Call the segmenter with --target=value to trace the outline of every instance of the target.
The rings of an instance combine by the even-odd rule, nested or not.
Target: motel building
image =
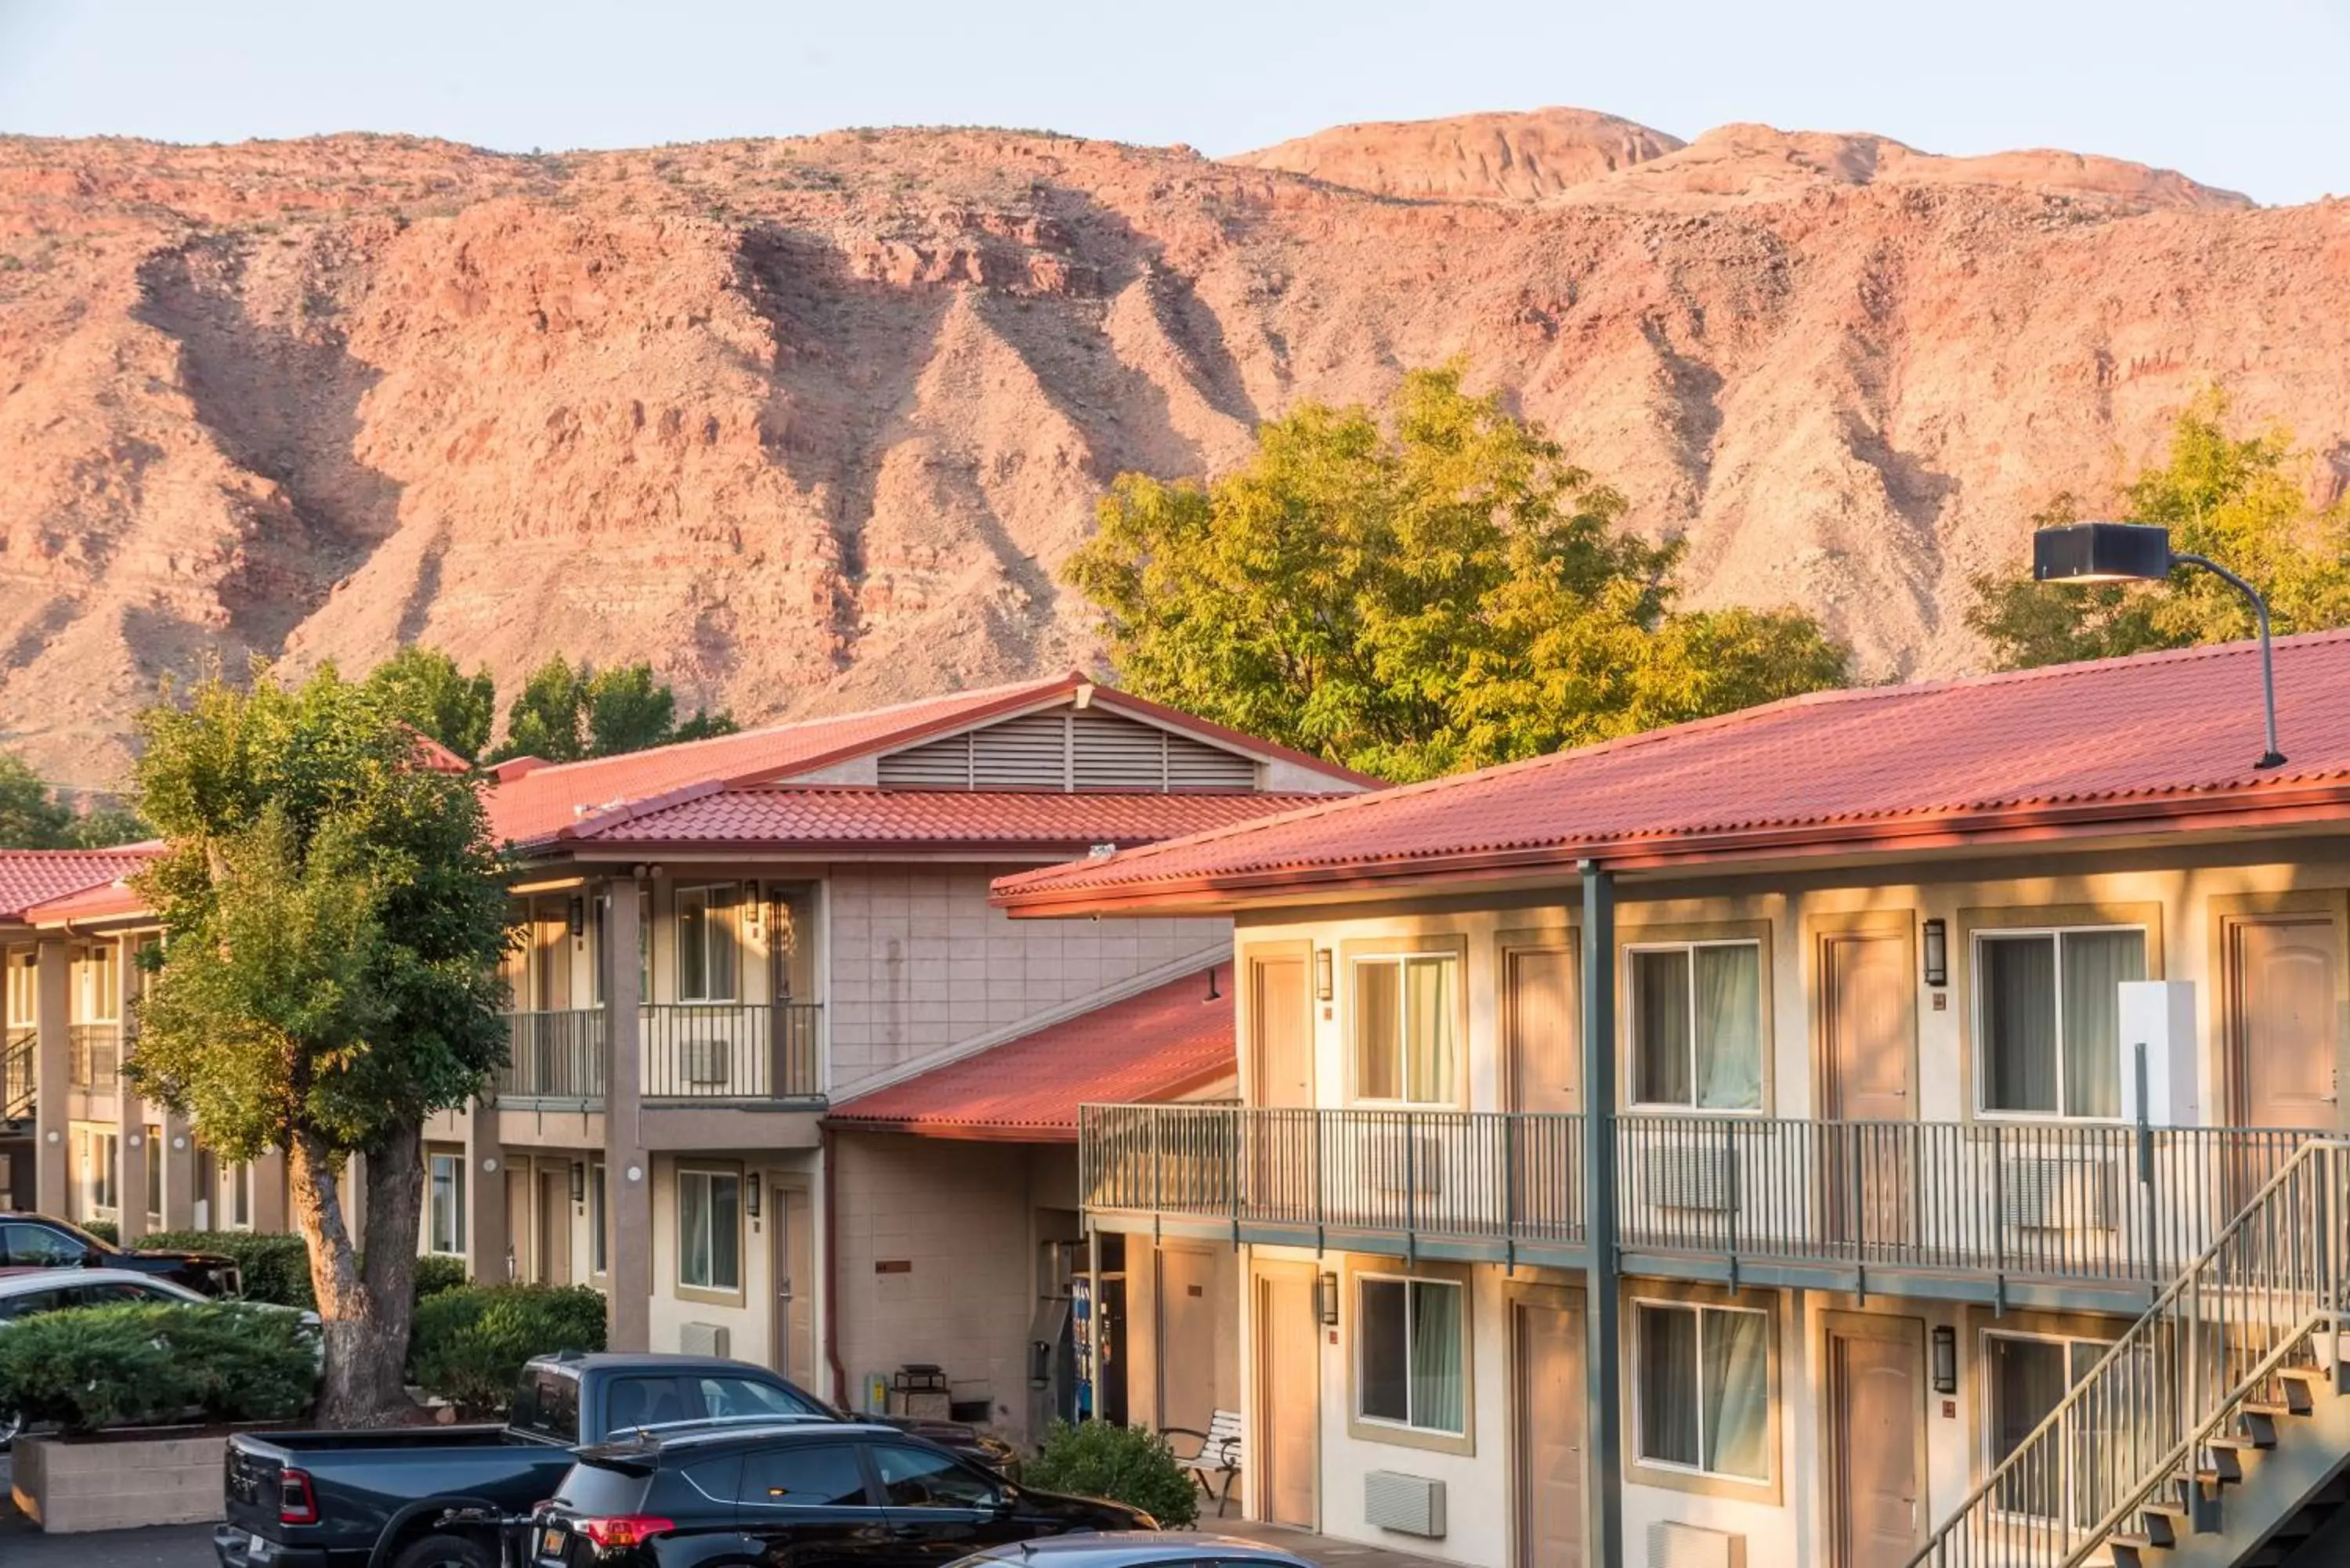
[[[2350,1296],[2350,1177],[2341,1093],[2350,1001],[2350,633],[2277,643],[2283,765],[2262,770],[2258,648],[2236,645],[1978,679],[1825,694],[1433,783],[1366,794],[999,881],[993,900],[1014,922],[1231,919],[1239,1104],[1091,1104],[1083,1112],[1078,1197],[1093,1244],[1122,1258],[1128,1418],[1228,1408],[1243,1418],[1246,1516],[1482,1568],[1941,1565],[2345,1562],[2338,1515],[2350,1430],[2336,1317]]]

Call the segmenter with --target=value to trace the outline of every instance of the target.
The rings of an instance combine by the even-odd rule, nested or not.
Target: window
[[[736,888],[728,884],[678,888],[675,913],[678,1000],[681,1002],[733,1001],[736,997],[736,940],[733,902]]]
[[[622,1430],[691,1419],[674,1376],[639,1376],[613,1378],[608,1388],[605,1418],[605,1436]]]
[[[589,1196],[591,1273],[598,1275],[608,1273],[606,1167],[602,1161],[591,1161],[589,1168]]]
[[[1989,1407],[1985,1427],[1988,1464],[1993,1469],[2012,1454],[2110,1348],[2107,1344],[2089,1339],[2058,1335],[2033,1336],[2004,1332],[1984,1334],[1984,1387]],[[1999,1501],[2005,1512],[2053,1520],[2058,1518],[2063,1498],[2073,1490],[2071,1470],[2088,1434],[2067,1432],[2059,1442],[2060,1462],[2050,1466],[2026,1465],[2001,1484]]]
[[[437,1152],[429,1155],[429,1179],[428,1251],[433,1254],[463,1256],[465,1251],[465,1164],[462,1154]]]
[[[118,1206],[119,1144],[118,1135],[84,1130],[74,1133],[78,1163],[79,1216],[83,1218],[101,1217],[115,1211]]]
[[[1357,1279],[1358,1417],[1363,1420],[1455,1436],[1465,1436],[1463,1289],[1457,1282],[1367,1275]]]
[[[120,993],[119,949],[111,942],[87,949],[80,968],[79,1020],[89,1022],[112,1022],[119,1019]]]
[[[681,1169],[678,1174],[678,1231],[679,1283],[683,1287],[731,1293],[741,1290],[741,1176],[737,1173],[702,1169]]]
[[[1982,1062],[1982,1106],[1985,1111],[2111,1118],[2120,1116],[2118,983],[2146,977],[2146,935],[2142,928],[1983,932],[1976,943]]]
[[[0,1226],[0,1264],[12,1268],[40,1268],[77,1265],[82,1262],[89,1250],[76,1238],[42,1225],[18,1223]]]
[[[144,1127],[145,1165],[145,1212],[159,1230],[163,1209],[162,1191],[165,1152],[161,1141],[161,1129],[151,1124]]]
[[[652,931],[653,925],[651,892],[649,888],[639,888],[637,894],[638,918],[637,940],[639,970],[639,1002],[649,1004],[654,998],[653,983],[654,980]]]
[[[1752,1112],[1761,1109],[1762,1061],[1760,942],[1737,940],[1639,947],[1628,951],[1632,1055],[1632,1100],[1638,1106]]]
[[[706,1416],[712,1417],[769,1417],[831,1418],[829,1412],[780,1386],[754,1378],[733,1376],[702,1376],[695,1379]]]
[[[1459,960],[1451,954],[1406,954],[1357,959],[1352,965],[1357,1097],[1364,1100],[1430,1104],[1449,1104],[1454,1097],[1454,1035]]]
[[[5,980],[6,1000],[6,1023],[12,1027],[34,1028],[37,1021],[37,987],[36,950],[26,949],[11,955],[8,961]]]
[[[741,1478],[740,1501],[748,1506],[827,1508],[869,1506],[864,1472],[854,1447],[843,1444],[802,1444],[745,1455]]]
[[[47,1312],[64,1309],[68,1303],[68,1291],[61,1289],[16,1293],[0,1297],[0,1323],[5,1323]]]
[[[254,1171],[251,1163],[239,1161],[223,1166],[229,1226],[233,1230],[250,1230],[253,1224]],[[457,1163],[460,1205],[462,1209],[463,1181],[463,1165],[460,1159]],[[462,1252],[463,1223],[461,1216],[458,1229],[459,1249]]]
[[[509,1423],[516,1428],[547,1438],[568,1448],[579,1439],[578,1419],[579,1379],[559,1372],[543,1371],[526,1375],[509,1409]]]
[[[1643,1462],[1759,1483],[1770,1480],[1769,1424],[1769,1319],[1761,1310],[1673,1303],[1636,1303],[1635,1404],[1638,1455]]]
[[[1001,1485],[942,1453],[885,1443],[874,1445],[872,1452],[882,1483],[886,1506],[899,1508],[993,1509],[1001,1496]]]

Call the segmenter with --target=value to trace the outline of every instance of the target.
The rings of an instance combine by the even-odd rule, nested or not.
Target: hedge
[[[606,1310],[603,1295],[588,1287],[516,1284],[464,1285],[433,1293],[417,1303],[409,1354],[409,1380],[453,1404],[470,1417],[503,1413],[525,1362],[536,1355],[567,1350],[592,1352],[605,1348]]]
[[[315,1334],[296,1313],[240,1302],[136,1303],[42,1314],[14,1322],[0,1337],[0,1407],[33,1424],[53,1423],[69,1434],[111,1427],[189,1421],[221,1422],[290,1419],[306,1412],[315,1397],[318,1351]]]
[[[219,1253],[234,1259],[241,1269],[246,1300],[312,1309],[316,1306],[307,1251],[302,1237],[296,1233],[192,1231],[159,1233],[142,1238],[131,1249]],[[416,1259],[414,1293],[418,1301],[466,1282],[463,1260],[427,1254]]]
[[[1184,1530],[1196,1521],[1201,1495],[1190,1474],[1181,1468],[1164,1438],[1144,1428],[1118,1426],[1096,1419],[1074,1427],[1056,1421],[1047,1433],[1038,1456],[1023,1466],[1021,1481],[1044,1491],[1110,1499],[1147,1511],[1163,1529]]]

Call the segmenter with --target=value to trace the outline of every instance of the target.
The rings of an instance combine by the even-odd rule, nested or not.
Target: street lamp
[[[2253,607],[2259,629],[2267,749],[2254,766],[2263,769],[2277,767],[2286,762],[2278,746],[2270,617],[2264,598],[2248,581],[2203,556],[2172,552],[2167,527],[2126,523],[2091,522],[2036,530],[2034,536],[2033,568],[2035,580],[2085,584],[2164,580],[2176,566],[2189,566],[2208,570],[2242,593]]]

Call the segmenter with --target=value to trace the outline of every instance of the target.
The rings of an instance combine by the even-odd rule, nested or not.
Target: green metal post
[[[1612,875],[1595,860],[1579,863],[1583,913],[1580,935],[1583,1108],[1586,1123],[1584,1186],[1587,1293],[1586,1421],[1588,1561],[1596,1568],[1623,1568],[1620,1395],[1620,1309],[1617,1236],[1615,896]]]

